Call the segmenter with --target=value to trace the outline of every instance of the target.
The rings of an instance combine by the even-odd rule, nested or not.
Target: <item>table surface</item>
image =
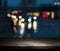
[[[7,38],[3,39],[5,38],[2,39],[1,37],[0,42],[0,46],[4,47],[2,46],[7,47],[8,46],[9,47],[13,47],[11,48],[15,47],[19,48],[20,47],[25,48],[23,47],[27,48],[25,47],[29,48],[27,47],[34,48],[38,48],[36,49],[44,47],[45,48],[56,47],[60,46],[60,39],[23,39],[15,38],[17,39],[9,38],[11,39]]]

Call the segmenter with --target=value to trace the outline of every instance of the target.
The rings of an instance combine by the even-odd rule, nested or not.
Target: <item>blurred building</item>
[[[4,0],[4,8],[7,8],[7,0]]]
[[[5,9],[7,6],[7,0],[0,0],[0,8],[4,7]]]
[[[21,5],[23,7],[35,7],[36,5],[36,0],[22,0]]]
[[[2,0],[0,0],[0,9],[2,5]]]

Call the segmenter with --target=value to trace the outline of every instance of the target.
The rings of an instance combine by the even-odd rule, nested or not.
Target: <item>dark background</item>
[[[2,10],[1,14],[0,15],[0,37],[2,38],[6,37],[4,38],[15,38],[16,34],[13,33],[11,20],[6,16],[6,13],[11,11],[13,9],[18,7],[18,9],[21,8],[22,4],[22,0],[7,0],[7,6],[9,9],[7,10],[3,9],[5,8],[4,5],[4,0],[2,0],[2,8],[0,10]],[[60,19],[53,19],[55,20],[50,19],[46,19],[38,18],[37,22],[38,20],[38,32],[37,33],[33,33],[31,34],[31,38],[60,38]],[[47,5],[51,4],[49,5],[54,5],[54,2],[58,2],[58,0],[36,0],[36,3],[32,3],[32,5],[29,5],[29,7],[35,7],[33,6],[37,7],[45,4]],[[25,32],[25,37],[23,38],[26,38],[26,34]],[[53,11],[56,12],[60,12],[58,11]],[[28,6],[28,4],[26,5]],[[26,16],[25,18],[27,18]],[[24,4],[23,5],[24,7]],[[36,5],[35,6],[35,4],[36,4]],[[11,8],[12,9],[10,9],[10,8]],[[23,14],[23,16],[24,16],[24,15]],[[56,17],[57,17],[57,16],[56,15]],[[19,37],[19,36],[18,35],[18,37]]]

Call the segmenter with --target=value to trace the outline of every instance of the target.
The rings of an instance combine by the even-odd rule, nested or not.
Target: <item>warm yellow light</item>
[[[51,12],[51,17],[53,20],[55,16],[54,12]]]
[[[7,16],[10,17],[11,17],[11,14],[8,13]]]
[[[17,10],[15,10],[11,13],[14,14],[18,14],[20,12]]]
[[[33,15],[37,17],[41,14],[38,12],[34,12]]]
[[[13,27],[14,32],[18,31],[16,29],[16,27]]]
[[[19,20],[18,25],[21,26],[21,22],[22,24],[21,20]]]
[[[50,15],[50,12],[47,12],[48,15]]]
[[[27,14],[28,16],[32,16],[32,12],[28,12]]]
[[[16,22],[19,20],[17,19],[13,19],[13,24],[16,25]]]

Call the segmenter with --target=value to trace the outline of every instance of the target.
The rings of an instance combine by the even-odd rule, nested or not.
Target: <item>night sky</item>
[[[39,4],[44,4],[53,3],[55,1],[57,2],[58,0],[37,0],[37,6],[41,5]],[[7,0],[8,2],[8,6],[19,6],[19,3],[22,1],[20,0]]]

